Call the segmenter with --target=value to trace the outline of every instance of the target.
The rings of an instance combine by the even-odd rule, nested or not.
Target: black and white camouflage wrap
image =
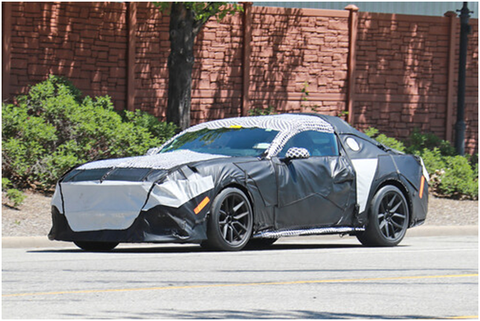
[[[284,114],[252,117],[241,117],[217,120],[196,125],[177,135],[158,148],[152,149],[144,156],[102,160],[84,164],[68,172],[59,180],[52,202],[52,229],[49,235],[50,240],[101,242],[187,242],[200,243],[207,239],[207,224],[215,199],[224,188],[231,187],[242,189],[251,201],[254,217],[253,236],[261,238],[279,236],[361,232],[368,222],[369,208],[376,191],[385,184],[393,184],[403,189],[411,207],[410,228],[425,222],[428,202],[428,175],[421,160],[384,148],[337,117],[321,115]],[[258,128],[278,132],[261,157],[253,156],[239,157],[201,153],[188,150],[160,151],[180,135],[205,129],[218,129],[222,128]],[[283,149],[292,137],[307,130],[334,134],[339,153],[327,156],[311,156],[308,148],[291,147],[283,158]]]
[[[77,168],[80,170],[85,170],[107,168],[141,168],[164,169],[170,169],[177,166],[194,162],[204,161],[221,158],[228,158],[229,156],[200,153],[188,150],[180,150],[162,154],[154,154],[143,156],[103,160],[87,163]]]
[[[258,128],[275,130],[279,132],[266,151],[266,159],[276,156],[281,150],[286,142],[295,135],[301,132],[314,130],[320,132],[333,133],[334,129],[328,122],[318,117],[313,117],[305,115],[295,115],[283,114],[281,115],[274,115],[250,117],[240,117],[217,120],[204,123],[194,126],[173,137],[160,147],[149,150],[148,155],[153,155],[159,152],[165,146],[186,132],[195,132],[204,129],[211,129],[230,128],[234,126],[240,126],[244,128]]]
[[[286,157],[288,159],[306,159],[310,157],[310,154],[308,150],[304,148],[301,148],[293,147],[287,150]]]

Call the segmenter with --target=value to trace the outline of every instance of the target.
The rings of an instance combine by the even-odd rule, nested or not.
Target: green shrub
[[[9,188],[10,184],[11,186],[11,182],[8,178],[2,177],[2,191],[4,191]]]
[[[175,130],[173,125],[155,124],[152,118],[137,112],[125,120],[114,109],[110,98],[106,96],[93,98],[89,97],[81,98],[81,93],[66,79],[51,75],[47,80],[32,87],[27,94],[17,97],[17,105],[2,104],[2,165],[3,175],[9,178],[16,187],[31,187],[44,190],[51,189],[59,177],[70,168],[85,162],[107,158],[132,156],[144,154],[149,148],[161,145]]]
[[[456,154],[455,149],[449,142],[441,139],[433,133],[420,133],[419,129],[415,128],[407,140],[407,144],[406,153],[413,154],[417,154],[425,149],[433,150],[435,148],[439,149],[441,155],[446,156],[453,156]]]
[[[478,176],[472,168],[466,158],[461,156],[450,156],[445,158],[446,167],[444,173],[441,177],[438,187],[441,193],[446,196],[456,198],[469,198],[478,199]]]
[[[431,177],[430,185],[435,193],[440,196],[455,198],[459,198],[478,199],[478,164],[473,165],[469,162],[468,157],[458,156],[444,156],[439,148],[435,148],[431,150],[425,148],[422,152],[418,153],[423,159],[428,172]]]
[[[248,115],[251,116],[256,116],[271,115],[276,114],[274,106],[269,106],[266,108],[259,108],[255,107],[251,109],[248,110]]]
[[[2,192],[5,192],[6,198],[12,203],[15,208],[21,205],[26,197],[23,192],[13,188],[9,188],[11,187],[11,181],[7,178],[2,177]]]
[[[396,150],[400,152],[404,152],[405,151],[405,147],[403,143],[395,139],[396,138],[389,137],[384,134],[379,134],[379,130],[375,128],[371,127],[369,127],[366,131],[365,129],[365,134],[370,137],[373,138],[380,143],[392,149]]]
[[[146,128],[150,132],[153,137],[159,138],[162,144],[165,142],[179,131],[179,128],[175,124],[171,123],[163,122],[159,122],[156,117],[146,112],[139,110],[135,110],[135,112],[128,111],[124,111],[121,113],[124,121],[133,123],[134,125]]]
[[[7,198],[13,203],[13,207],[17,208],[18,207],[23,203],[26,197],[24,193],[16,189],[11,188],[13,189],[7,189],[6,194]]]
[[[425,149],[421,152],[419,153],[415,153],[419,156],[421,156],[424,162],[426,168],[429,174],[430,175],[434,175],[437,171],[446,169],[445,157],[441,155],[441,151],[437,148],[432,149],[434,150]]]

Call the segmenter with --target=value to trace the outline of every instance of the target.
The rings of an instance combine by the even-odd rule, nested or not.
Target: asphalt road
[[[73,247],[37,249],[11,248],[3,249],[2,302],[2,318],[64,319],[69,318],[254,318],[396,318],[478,318],[478,236],[449,236],[444,237],[407,237],[400,246],[393,248],[363,248],[354,238],[310,237],[281,240],[268,250],[246,251],[233,253],[205,251],[195,245],[149,245],[121,246],[110,253],[86,253]]]

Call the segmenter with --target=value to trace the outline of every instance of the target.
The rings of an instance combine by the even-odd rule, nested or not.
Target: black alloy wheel
[[[396,186],[388,185],[381,188],[376,194],[372,200],[369,215],[369,222],[364,233],[358,233],[357,237],[363,245],[370,246],[395,246],[399,244],[405,236],[409,223],[409,209],[406,198]]]
[[[253,224],[253,212],[248,198],[239,188],[226,188],[217,195],[213,201],[211,213],[208,223],[207,235],[208,239],[207,244],[214,249],[229,251],[241,250],[248,242],[252,234]]]

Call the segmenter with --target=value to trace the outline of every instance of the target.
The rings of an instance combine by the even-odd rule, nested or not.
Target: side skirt
[[[361,232],[365,231],[365,227],[321,227],[319,228],[300,229],[284,230],[277,230],[262,231],[254,234],[252,238],[278,238],[283,237],[304,236],[311,235],[334,234],[340,234],[356,232]]]

